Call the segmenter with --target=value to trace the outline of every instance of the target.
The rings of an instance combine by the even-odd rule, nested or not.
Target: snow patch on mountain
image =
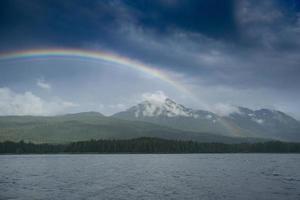
[[[170,99],[166,98],[164,101],[148,100],[143,102],[136,107],[135,113],[135,117],[137,118],[142,116],[143,117],[151,117],[160,116],[175,117],[179,116],[188,117],[198,118],[199,116],[198,114],[194,113],[192,109],[185,108],[185,107],[181,105],[176,103]]]

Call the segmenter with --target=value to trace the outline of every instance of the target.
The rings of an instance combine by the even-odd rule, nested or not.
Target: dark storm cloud
[[[194,32],[200,32],[211,37],[230,37],[235,34],[234,4],[233,1],[219,1],[215,0],[205,1],[122,1],[80,1],[76,0],[56,1],[52,1],[48,0],[44,1],[33,0],[27,1],[21,0],[1,1],[1,32],[2,36],[25,39],[32,39],[29,41],[42,41],[52,43],[62,43],[72,45],[92,40],[96,38],[102,38],[113,43],[111,36],[111,31],[122,23],[126,23],[130,22],[142,28],[155,30],[159,34],[167,34],[174,29],[179,29]]]
[[[239,28],[241,37],[244,45],[248,45],[251,47],[267,48],[270,50],[299,50],[299,44],[298,40],[299,34],[299,9],[300,1],[276,1],[272,0],[260,1],[251,1],[243,0],[237,2],[237,21]]]
[[[151,28],[160,33],[168,33],[168,31],[175,29],[181,29],[187,31],[201,33],[210,37],[222,38],[235,36],[236,32],[234,10],[235,4],[233,0],[227,0],[223,1],[215,0],[206,1],[202,0],[194,1],[163,1],[128,1],[127,6],[134,10],[135,12],[138,24],[144,27]]]
[[[22,0],[13,0],[11,1],[1,1],[0,11],[1,15],[0,22],[2,27],[0,31],[1,35],[1,39],[5,47],[2,44],[2,49],[9,48],[21,48],[26,48],[31,47],[58,46],[79,47],[86,43],[90,43],[97,39],[101,38],[104,43],[109,42],[113,43],[113,29],[121,22],[129,20],[126,12],[123,7],[119,5],[121,3],[110,1],[90,1],[68,0],[64,1],[50,0],[41,1],[35,0],[26,1]]]

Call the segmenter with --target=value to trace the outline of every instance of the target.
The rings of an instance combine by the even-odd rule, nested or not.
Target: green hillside
[[[198,133],[185,131],[139,121],[130,121],[118,119],[111,117],[106,117],[99,113],[91,112],[84,113],[80,113],[49,117],[35,116],[6,116],[0,117],[0,141],[18,141],[23,140],[38,143],[62,143],[80,141],[94,139],[129,139],[141,137],[155,137],[169,139],[192,140],[203,142],[222,142],[226,143],[249,142],[258,141],[257,139],[237,138],[222,136],[206,133]]]

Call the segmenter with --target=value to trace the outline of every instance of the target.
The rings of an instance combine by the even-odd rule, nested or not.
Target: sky
[[[162,0],[152,1],[140,0],[136,1],[76,0],[1,0],[0,8],[0,115],[51,115],[87,111],[96,111],[108,115],[125,109],[147,99],[170,98],[188,107],[219,112],[234,110],[234,106],[244,106],[252,109],[267,108],[281,110],[300,120],[300,0],[226,0],[222,1],[216,0]],[[48,55],[3,59],[4,55],[11,55],[21,51],[49,51],[54,49],[67,50],[76,50],[86,52],[102,52],[119,57],[129,62],[129,66],[123,63],[86,57],[65,55],[55,56]],[[133,67],[134,63],[138,63],[146,68]]]

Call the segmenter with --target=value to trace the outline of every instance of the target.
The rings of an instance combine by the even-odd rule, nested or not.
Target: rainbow
[[[164,72],[154,67],[135,60],[130,59],[116,54],[100,51],[85,50],[75,49],[34,49],[32,50],[15,51],[7,53],[0,53],[0,61],[21,60],[25,59],[48,58],[50,57],[55,58],[74,58],[81,59],[96,60],[108,62],[143,72],[159,79],[171,85],[180,91],[187,95],[194,100],[198,99],[185,87],[181,83],[174,80]],[[220,120],[221,124],[231,131],[237,136],[241,135],[239,130],[223,120]]]
[[[183,92],[186,94],[191,95],[191,92],[180,83],[174,80],[164,72],[152,66],[144,64],[144,63],[124,57],[111,53],[100,51],[85,50],[75,49],[36,49],[30,50],[17,51],[6,53],[0,54],[0,61],[22,59],[31,59],[49,57],[55,57],[84,59],[88,59],[99,60],[116,64],[126,67],[134,69],[150,75],[170,84],[178,90]]]

